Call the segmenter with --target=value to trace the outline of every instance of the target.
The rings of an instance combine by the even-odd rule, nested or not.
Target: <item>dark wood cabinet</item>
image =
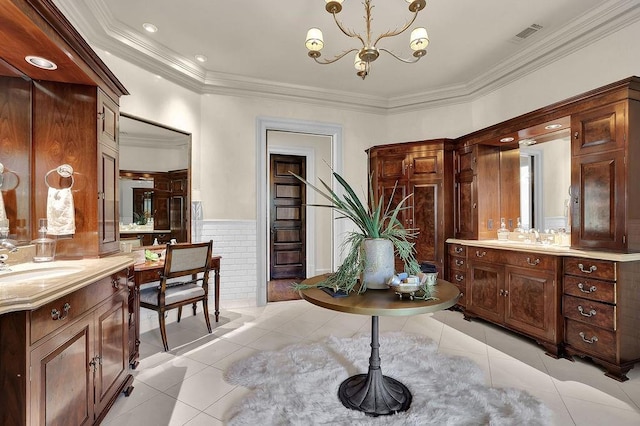
[[[461,239],[495,239],[500,217],[500,152],[497,147],[477,144],[458,147],[454,153],[455,183],[455,237]],[[482,190],[482,197],[478,194]]]
[[[0,342],[5,350],[0,353],[0,373],[3,385],[0,391],[0,397],[5,402],[0,413],[0,424],[24,425],[39,424],[99,424],[121,391],[130,392],[133,378],[129,373],[129,273],[127,268],[30,311],[18,311],[0,315]]]
[[[561,259],[555,256],[516,251],[491,249],[480,247],[466,246],[468,267],[467,272],[465,318],[478,317],[518,332],[534,339],[546,349],[549,356],[558,357],[561,352],[563,336],[562,319],[560,308]]]
[[[640,335],[637,328],[640,323],[640,299],[637,294],[637,284],[640,279],[640,262],[621,262],[571,257],[566,257],[564,261],[563,304],[563,312],[565,324],[565,349],[568,354],[589,357],[606,369],[606,375],[619,381],[628,381],[627,373],[640,358]]]
[[[370,168],[373,178],[374,195],[378,201],[383,196],[385,204],[393,197],[390,204],[394,206],[405,197],[411,194],[407,204],[408,208],[401,213],[401,221],[406,228],[416,230],[418,234],[416,241],[416,259],[420,262],[427,262],[435,265],[442,276],[445,276],[445,240],[453,235],[452,210],[452,165],[453,158],[451,141],[443,139],[428,141],[412,142],[374,147],[368,150],[370,161]],[[399,270],[402,266],[399,262],[396,266]]]
[[[572,145],[572,247],[591,249],[607,249],[617,251],[628,251],[627,232],[631,232],[632,245],[636,245],[639,238],[637,230],[627,228],[627,214],[631,217],[638,214],[627,206],[628,201],[636,207],[640,206],[640,201],[626,197],[627,183],[640,176],[639,172],[635,171],[636,159],[629,156],[626,140],[632,129],[627,129],[627,115],[637,107],[637,102],[629,100],[591,109],[573,115],[571,120],[573,136]],[[638,149],[631,146],[631,152]]]
[[[461,294],[457,304],[460,308],[466,308],[466,295],[467,291],[466,287],[467,283],[467,250],[466,246],[458,244],[448,244],[448,266],[447,264],[448,281],[449,281],[457,286]]]

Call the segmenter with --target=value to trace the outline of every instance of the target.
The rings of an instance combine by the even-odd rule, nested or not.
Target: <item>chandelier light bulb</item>
[[[319,52],[323,48],[324,44],[323,39],[323,35],[320,29],[316,28],[312,28],[308,30],[305,44],[308,50],[314,52]]]
[[[354,62],[354,67],[358,72],[365,71],[366,69],[366,62],[361,59],[360,56],[360,52],[356,52]]]
[[[412,50],[416,51],[421,50],[425,50],[429,44],[429,40],[427,32],[425,28],[420,27],[415,29],[411,32],[410,41],[410,46]]]

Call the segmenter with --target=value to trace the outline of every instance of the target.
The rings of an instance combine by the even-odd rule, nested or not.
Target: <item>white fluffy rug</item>
[[[383,374],[401,381],[411,390],[413,399],[409,410],[394,415],[374,417],[344,407],[338,398],[338,388],[341,382],[351,375],[367,372],[371,348],[369,334],[351,338],[331,338],[319,343],[293,345],[274,352],[261,352],[233,364],[225,373],[228,382],[249,388],[253,391],[229,412],[229,425],[422,425],[551,425],[552,412],[537,399],[524,391],[513,389],[494,389],[486,385],[483,372],[478,365],[468,359],[439,354],[435,343],[426,337],[399,332],[380,334],[380,355]]]

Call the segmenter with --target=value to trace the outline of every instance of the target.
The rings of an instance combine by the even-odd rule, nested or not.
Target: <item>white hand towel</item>
[[[75,215],[73,198],[72,193],[70,188],[57,189],[55,188],[49,188],[48,192],[47,209],[47,224],[48,234],[53,235],[69,235],[75,233]]]
[[[5,219],[7,219],[7,217],[4,202],[2,192],[0,189],[0,220]]]

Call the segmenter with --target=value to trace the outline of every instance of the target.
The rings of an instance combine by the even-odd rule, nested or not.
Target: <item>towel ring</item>
[[[10,170],[5,171],[5,167],[1,162],[0,164],[0,190],[9,191],[14,189],[17,188],[17,187],[19,183],[19,179],[18,175],[14,172]],[[3,186],[5,182],[5,176],[6,174],[10,174],[14,175],[16,179],[16,183],[13,188],[3,188]]]
[[[46,173],[45,178],[45,182],[48,188],[52,188],[48,181],[48,177],[54,172],[57,172],[60,177],[67,178],[71,178],[71,184],[66,188],[72,188],[75,182],[73,175],[74,172],[72,167],[68,164],[63,164],[52,170]]]

